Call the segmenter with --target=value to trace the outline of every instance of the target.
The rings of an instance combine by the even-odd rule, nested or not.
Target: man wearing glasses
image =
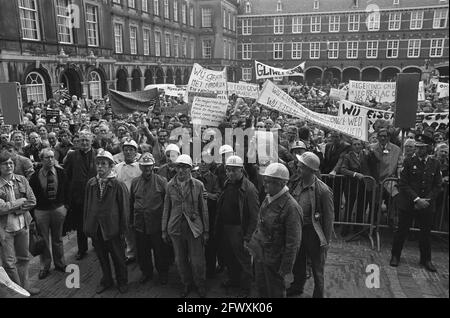
[[[44,279],[49,275],[52,258],[50,251],[50,232],[51,234],[51,242],[54,266],[56,271],[65,272],[65,268],[64,251],[62,238],[64,221],[67,213],[68,200],[67,185],[67,178],[64,170],[60,167],[55,165],[55,160],[54,151],[49,148],[45,148],[40,153],[40,159],[43,164],[42,168],[34,173],[30,179],[30,185],[37,197],[37,202],[34,213],[38,228],[45,241],[46,245],[44,252],[40,257],[40,266],[39,279]]]

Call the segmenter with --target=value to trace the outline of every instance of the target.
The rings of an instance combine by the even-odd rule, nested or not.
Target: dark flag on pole
[[[135,111],[148,112],[149,110],[158,109],[160,105],[159,100],[159,93],[157,88],[148,90],[133,92],[121,92],[109,89],[109,95],[112,108],[114,112],[120,114],[127,113],[131,113]]]

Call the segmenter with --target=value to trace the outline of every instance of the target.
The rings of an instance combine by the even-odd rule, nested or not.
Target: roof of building
[[[435,7],[441,5],[448,6],[448,1],[428,0],[399,0],[399,5],[394,5],[394,0],[319,0],[319,9],[314,9],[314,0],[241,0],[240,14],[245,15],[273,15],[299,13],[315,13],[338,12],[366,11],[368,9],[375,8],[376,5],[380,10],[387,9],[400,9],[420,7]],[[251,13],[245,13],[245,5],[249,2],[251,6]],[[277,12],[277,2],[281,2],[282,10]],[[359,3],[356,7],[355,3]]]

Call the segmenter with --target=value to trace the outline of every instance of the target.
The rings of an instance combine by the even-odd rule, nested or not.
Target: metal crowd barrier
[[[355,226],[359,228],[357,232],[345,241],[352,241],[357,237],[366,234],[371,244],[372,249],[374,249],[374,245],[373,234],[375,229],[376,215],[376,206],[377,184],[374,178],[369,176],[364,176],[363,180],[343,175],[336,175],[322,174],[321,179],[330,187],[333,192],[333,196],[335,215],[334,224],[342,225],[345,227]]]
[[[377,199],[377,213],[376,228],[377,248],[379,252],[381,247],[380,238],[380,228],[388,228],[394,231],[398,225],[398,211],[395,200],[392,195],[398,191],[397,185],[398,183],[398,178],[387,178],[380,183]],[[431,233],[438,234],[449,235],[449,186],[448,182],[444,182],[440,192],[438,195],[434,208],[435,208],[432,226]],[[415,231],[421,231],[416,225],[415,218],[410,230]]]

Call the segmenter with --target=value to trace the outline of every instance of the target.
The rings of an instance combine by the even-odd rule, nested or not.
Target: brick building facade
[[[239,39],[238,54],[241,68],[239,77],[244,80],[255,81],[254,60],[282,68],[290,68],[298,65],[305,60],[305,80],[309,82],[346,81],[350,79],[361,80],[392,80],[398,72],[421,72],[426,79],[435,70],[448,77],[448,0],[301,0],[242,0],[239,8],[238,25],[238,35]],[[302,82],[302,77],[290,78]]]
[[[0,82],[20,82],[23,88],[23,100],[46,101],[62,83],[69,89],[70,94],[80,96],[83,92],[93,99],[106,95],[109,88],[125,91],[143,90],[145,85],[163,83],[186,84],[194,61],[212,69],[227,67],[230,80],[235,80],[237,71],[236,54],[237,41],[236,28],[237,2],[233,0],[0,0]]]

